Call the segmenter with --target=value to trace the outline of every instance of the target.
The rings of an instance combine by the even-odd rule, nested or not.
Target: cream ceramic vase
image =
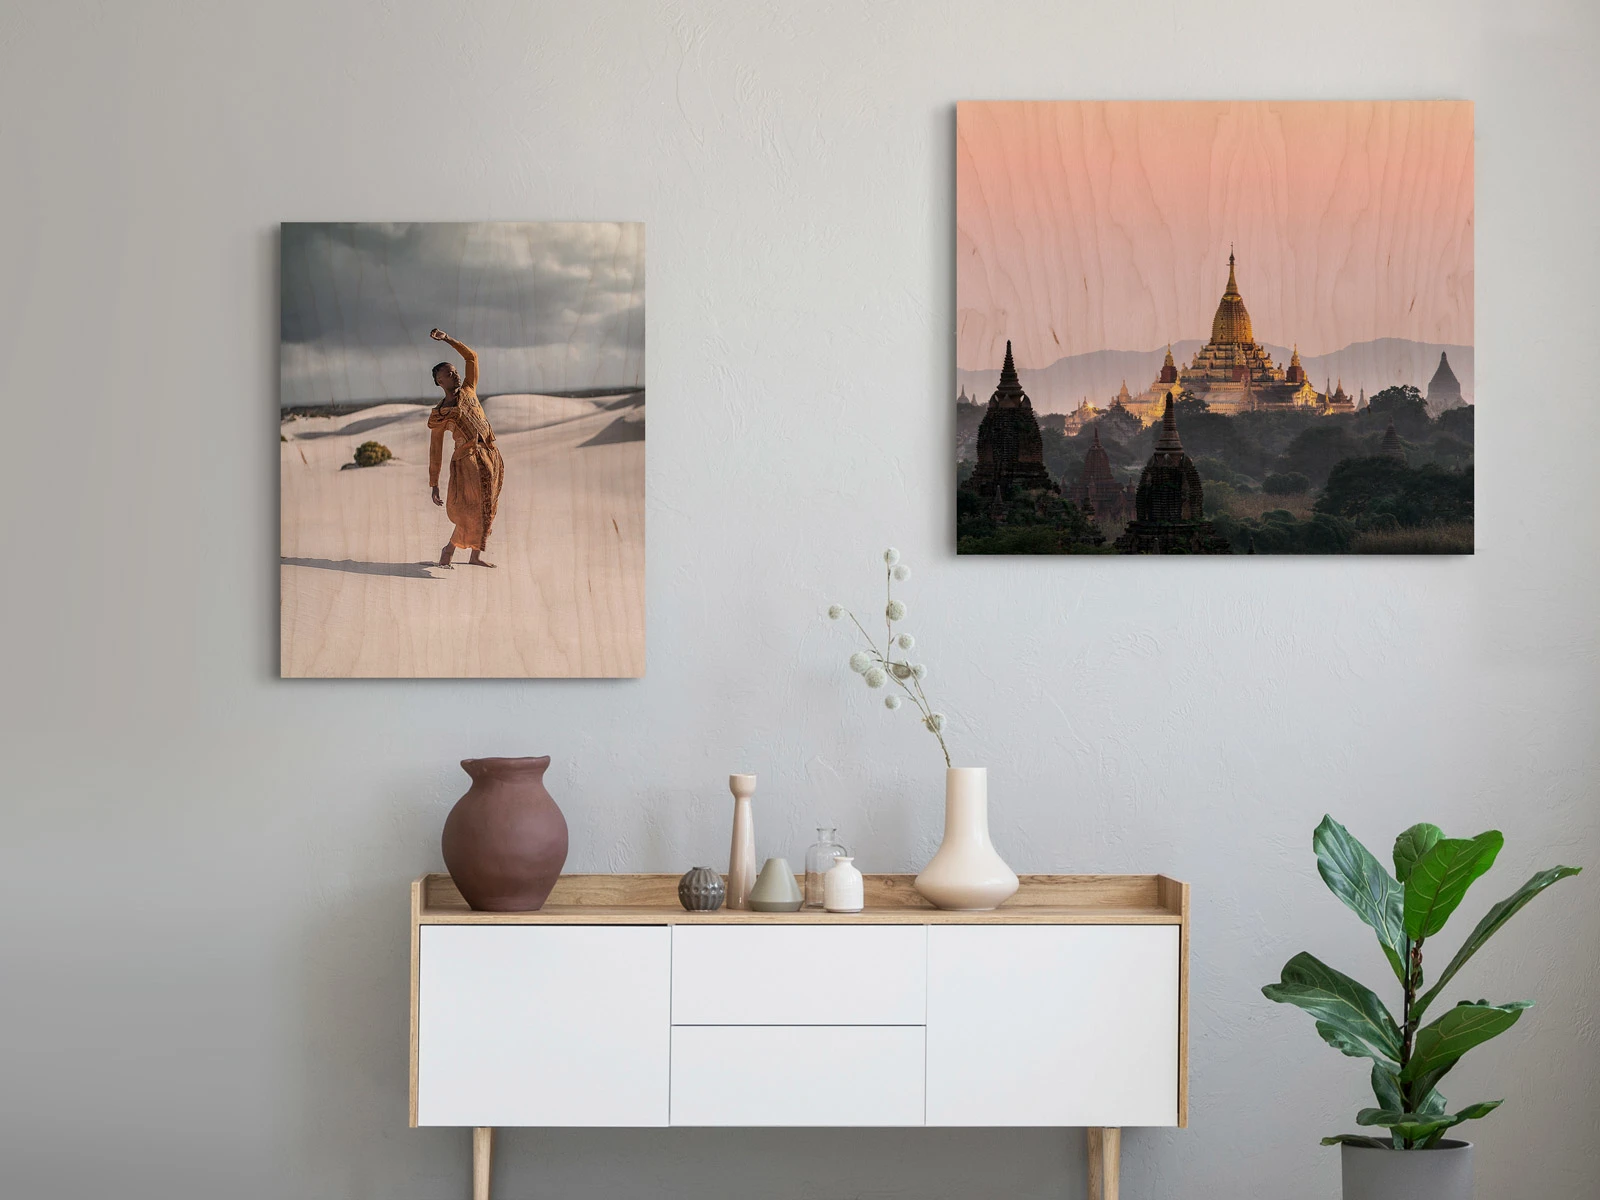
[[[726,906],[730,909],[746,911],[749,907],[749,896],[756,879],[756,870],[752,806],[751,801],[756,785],[757,777],[753,774],[732,774],[729,778],[729,786],[735,800],[728,873],[726,884]]]
[[[843,913],[861,912],[864,907],[864,879],[851,856],[837,855],[833,859],[834,864],[824,875],[824,906],[828,912]]]
[[[984,911],[996,908],[1018,891],[1019,879],[998,854],[990,838],[987,814],[987,777],[985,768],[947,768],[945,826],[941,848],[913,882],[917,891],[938,908],[961,911]]]

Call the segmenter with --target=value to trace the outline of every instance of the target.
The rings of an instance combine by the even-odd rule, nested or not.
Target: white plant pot
[[[916,890],[938,908],[962,911],[983,911],[995,909],[1019,889],[1018,877],[997,853],[990,839],[987,812],[987,777],[985,768],[947,768],[944,839],[938,852],[913,882]]]
[[[1466,1142],[1445,1139],[1437,1148],[1425,1150],[1395,1150],[1346,1145],[1341,1146],[1343,1200],[1473,1200],[1473,1145]]]

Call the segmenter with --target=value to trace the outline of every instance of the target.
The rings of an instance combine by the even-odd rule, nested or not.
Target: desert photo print
[[[280,665],[284,677],[636,677],[644,674],[645,366],[645,228],[638,223],[299,223],[282,225],[280,373]]]
[[[956,550],[962,554],[1466,554],[1474,552],[1473,111],[1470,102],[1048,102],[961,102],[956,137]]]

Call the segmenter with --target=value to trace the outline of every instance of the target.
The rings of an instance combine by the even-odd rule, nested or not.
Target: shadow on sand
[[[438,576],[430,573],[430,568],[436,568],[438,564],[430,562],[406,563],[386,563],[308,558],[294,558],[282,557],[279,564],[340,571],[348,573],[435,580]]]
[[[405,421],[425,421],[427,416],[427,408],[420,408],[413,412],[405,412],[364,418],[353,421],[336,429],[326,430],[310,430],[297,433],[297,440],[315,440],[332,437],[357,435]]]
[[[580,443],[578,448],[622,443],[646,440],[645,425],[644,420],[630,420],[626,415],[617,418],[586,441]]]

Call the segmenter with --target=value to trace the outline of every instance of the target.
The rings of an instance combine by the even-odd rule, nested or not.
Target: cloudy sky
[[[1258,340],[1319,355],[1380,337],[1469,346],[1473,341],[1473,111],[1470,102],[970,102],[957,105],[957,363],[965,369],[997,368],[1011,337],[1019,366],[1041,368],[1065,356],[1106,349],[1148,351],[1185,339],[1206,339],[1227,277],[1229,249],[1237,246],[1238,282]]]
[[[644,225],[615,223],[331,224],[292,223],[282,225],[281,403],[284,407],[372,400],[436,397],[429,370],[455,353],[427,336],[435,325],[478,351],[483,395],[644,385]]]

